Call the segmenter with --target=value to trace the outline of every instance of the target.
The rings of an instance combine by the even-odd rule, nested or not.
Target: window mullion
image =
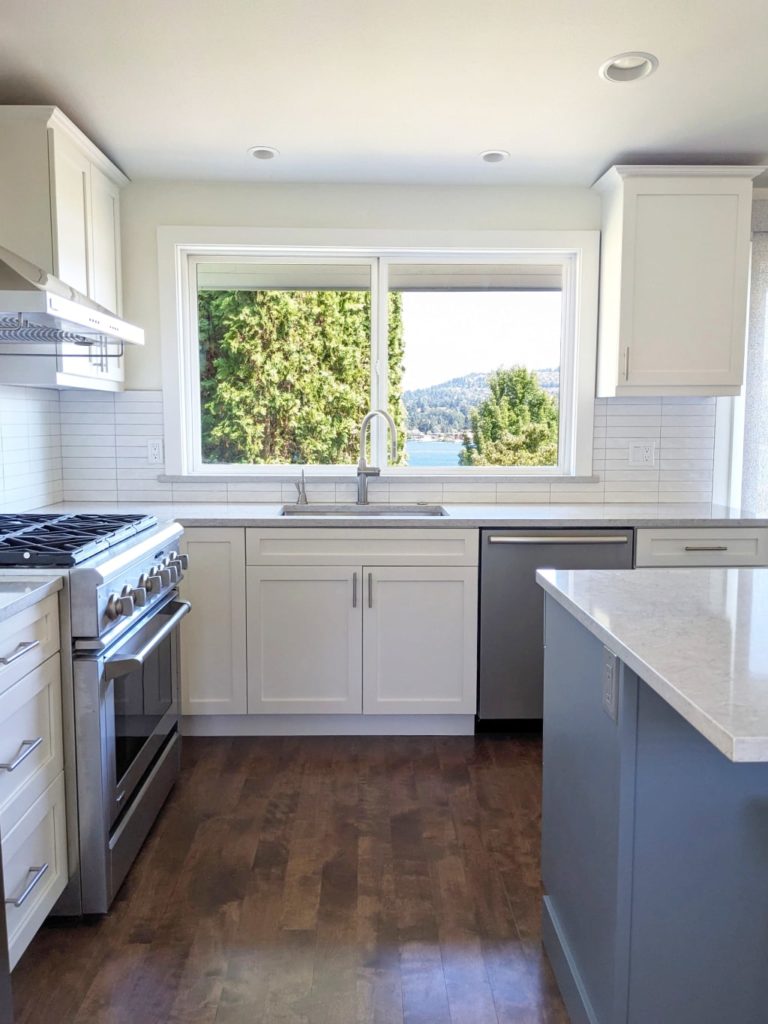
[[[386,260],[380,258],[376,261],[374,291],[376,307],[376,342],[374,384],[373,408],[388,410],[388,268]],[[377,417],[375,423],[375,450],[376,464],[384,469],[388,463],[388,432],[381,418]]]

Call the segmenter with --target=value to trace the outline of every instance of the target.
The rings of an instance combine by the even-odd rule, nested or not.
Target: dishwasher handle
[[[489,544],[539,544],[552,545],[595,544],[626,544],[631,541],[627,535],[612,536],[524,536],[489,535],[488,540]]]

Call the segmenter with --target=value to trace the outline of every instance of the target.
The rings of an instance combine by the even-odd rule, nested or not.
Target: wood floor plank
[[[541,743],[536,737],[468,737],[184,739],[182,776],[107,917],[78,923],[54,921],[42,929],[12,975],[18,1024],[568,1024],[540,938],[541,891],[539,858]]]

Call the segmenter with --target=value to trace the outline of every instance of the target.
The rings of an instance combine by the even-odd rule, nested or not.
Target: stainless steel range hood
[[[144,330],[122,320],[78,291],[65,284],[57,278],[0,245],[0,344],[49,343],[101,344],[109,342],[137,345],[144,345]]]

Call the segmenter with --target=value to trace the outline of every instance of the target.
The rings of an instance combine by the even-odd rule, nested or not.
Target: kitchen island
[[[768,700],[768,569],[693,569],[563,572],[540,570],[536,576],[546,595],[542,862],[545,944],[574,1024],[721,1024],[759,1024],[768,1015]]]

